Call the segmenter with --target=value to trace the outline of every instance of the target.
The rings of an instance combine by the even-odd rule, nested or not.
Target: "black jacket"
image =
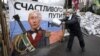
[[[79,17],[76,15],[72,15],[71,21],[70,19],[69,21],[67,16],[65,22],[65,26],[67,26],[67,27],[70,31],[70,33],[77,33],[75,34],[81,33],[81,30],[79,21]]]

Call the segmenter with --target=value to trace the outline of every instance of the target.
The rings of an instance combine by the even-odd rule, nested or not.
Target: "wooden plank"
[[[5,50],[4,45],[4,41],[2,39],[2,50],[3,54],[1,55],[5,56]]]
[[[3,45],[5,45],[5,46],[3,46],[4,50],[3,51],[7,51],[8,54],[10,54],[10,41],[9,41],[9,32],[8,32],[7,20],[6,21],[5,14],[3,12],[2,6],[4,5],[2,4],[3,2],[1,2],[1,0],[0,0],[0,11],[1,13],[0,13],[0,24],[1,24],[1,30],[2,30],[2,40],[3,40]],[[7,50],[4,49],[7,49]],[[4,47],[5,47],[5,48]],[[5,55],[5,54],[4,54]]]

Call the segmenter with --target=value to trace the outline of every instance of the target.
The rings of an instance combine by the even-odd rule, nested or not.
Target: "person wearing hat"
[[[82,35],[81,26],[80,28],[79,18],[75,13],[73,9],[67,9],[66,15],[65,20],[66,18],[65,24],[69,30],[70,35],[69,38],[67,46],[67,50],[70,51],[71,51],[73,42],[75,36],[77,36],[79,41],[80,46],[82,49],[83,52],[84,50],[85,45],[84,40]]]

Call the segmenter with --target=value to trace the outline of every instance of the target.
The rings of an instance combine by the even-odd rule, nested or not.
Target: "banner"
[[[62,29],[62,26],[57,26],[52,24],[51,22],[54,18],[59,19],[63,19],[63,6],[58,6],[41,3],[37,2],[29,1],[18,1],[20,0],[16,1],[18,0],[14,1],[12,0],[8,2],[9,4],[9,11],[10,25],[10,36],[12,40],[14,36],[18,34],[22,33],[22,31],[19,26],[17,22],[14,20],[13,16],[17,14],[19,15],[20,19],[24,26],[26,30],[29,30],[30,28],[30,26],[28,22],[27,23],[28,20],[28,16],[30,15],[28,15],[30,11],[35,10],[37,10],[41,13],[42,17],[41,25],[40,26],[44,29],[48,31],[57,31]]]

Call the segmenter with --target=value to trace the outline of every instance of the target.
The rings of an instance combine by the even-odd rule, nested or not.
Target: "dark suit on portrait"
[[[31,43],[32,46],[33,46],[33,48],[37,49],[37,48],[41,48],[46,46],[49,45],[49,40],[48,37],[45,36],[46,33],[46,31],[40,28],[41,29],[35,30],[36,31],[28,30],[28,31],[26,31],[26,33],[22,33],[22,34],[15,36],[15,39],[14,40],[16,41],[16,43],[19,43],[19,44],[14,44],[14,48],[11,56],[20,56],[20,55],[23,55],[27,53],[27,54],[30,53],[30,50],[27,49],[27,46],[25,44],[23,40],[25,40],[27,42],[28,41],[28,43]],[[37,33],[36,38],[34,39],[32,38],[32,34]],[[18,41],[15,40],[20,39]],[[31,52],[34,52],[34,51],[31,51]],[[20,52],[18,50],[20,50]],[[23,52],[23,54],[21,54]],[[17,47],[17,50],[16,50]],[[27,33],[27,35],[26,34]],[[25,38],[26,38],[26,39]],[[19,41],[20,40],[20,41]],[[30,47],[30,46],[29,46]]]

